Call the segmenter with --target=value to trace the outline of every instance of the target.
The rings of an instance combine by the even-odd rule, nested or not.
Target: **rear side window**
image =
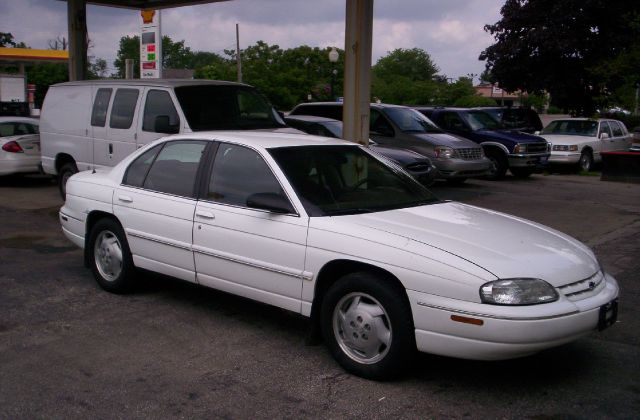
[[[179,196],[190,197],[194,197],[194,189],[197,172],[201,160],[207,143],[203,141],[174,141],[166,143],[156,158],[147,174],[143,184],[143,188]]]
[[[91,118],[91,125],[94,126],[105,127],[107,111],[112,91],[112,88],[100,88],[97,92],[94,101]]]
[[[615,137],[619,137],[624,135],[622,128],[621,128],[619,123],[616,121],[610,121],[609,123],[612,129],[613,136]]]
[[[139,91],[136,89],[117,89],[112,107],[110,121],[110,127],[120,129],[128,129],[131,127],[137,102]]]
[[[170,95],[167,91],[159,90],[150,90],[147,94],[145,104],[142,130],[150,132],[167,133],[179,133],[179,117]]]

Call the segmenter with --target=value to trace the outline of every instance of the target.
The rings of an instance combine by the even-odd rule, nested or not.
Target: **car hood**
[[[543,135],[542,137],[546,139],[549,143],[559,145],[570,145],[579,144],[591,141],[595,141],[597,139],[594,137],[585,136],[569,135],[555,135]]]
[[[528,134],[520,131],[514,130],[480,130],[475,133],[482,136],[486,140],[490,140],[507,141],[521,143],[530,143],[543,142],[545,139],[539,136]]]
[[[482,268],[499,278],[511,278],[522,277],[543,279],[556,287],[587,278],[599,270],[599,265],[592,251],[577,240],[550,228],[516,217],[455,202],[447,202],[431,205],[381,212],[345,216],[332,218],[338,231],[360,231],[364,237],[372,237],[372,230],[402,237],[423,245],[422,247],[411,247],[413,251],[425,256],[430,255],[430,247],[453,254]],[[350,229],[340,223],[355,224],[358,228]]]
[[[420,162],[428,161],[430,160],[426,157],[410,150],[404,149],[400,149],[392,147],[380,145],[370,145],[369,147],[371,150],[376,152],[403,165]]]
[[[427,141],[432,144],[436,146],[446,146],[454,148],[478,148],[479,145],[469,140],[459,136],[453,134],[445,133],[405,133],[411,135],[419,139]]]

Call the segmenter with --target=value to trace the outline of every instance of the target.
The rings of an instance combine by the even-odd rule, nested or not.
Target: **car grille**
[[[430,168],[430,164],[426,162],[417,162],[408,165],[404,168],[408,171],[413,172],[425,172],[429,170]]]
[[[544,143],[529,143],[526,145],[527,147],[526,149],[527,153],[542,153],[547,152],[547,144],[546,142]]]
[[[459,148],[461,149],[456,149],[456,151],[461,159],[468,160],[476,160],[481,158],[482,156],[482,149],[480,148]]]
[[[603,272],[600,270],[588,278],[575,282],[564,285],[559,287],[560,292],[564,294],[565,297],[571,301],[577,301],[597,294],[605,285]]]

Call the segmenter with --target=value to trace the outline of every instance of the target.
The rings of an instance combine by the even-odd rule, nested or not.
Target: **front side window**
[[[604,121],[600,123],[600,135],[601,137],[603,133],[606,133],[610,139],[612,137],[612,133],[609,125],[608,122]]]
[[[112,107],[110,121],[110,127],[120,129],[129,129],[132,124],[139,91],[136,89],[117,89]]]
[[[394,136],[394,130],[390,123],[386,119],[379,111],[372,109],[370,111],[370,130],[372,133],[376,133],[380,135],[392,137]]]
[[[284,195],[281,186],[264,160],[257,152],[246,147],[222,143],[219,147],[214,161],[207,199],[219,203],[247,207],[247,199],[252,195],[258,193],[271,193]]]
[[[464,130],[466,127],[464,123],[457,113],[451,112],[444,112],[441,116],[441,126],[449,130]]]
[[[137,187],[142,187],[146,176],[155,158],[162,146],[161,144],[145,152],[131,163],[126,172],[123,181],[124,184]]]
[[[112,88],[101,88],[97,91],[93,106],[91,120],[91,125],[94,126],[104,127],[106,122],[107,111],[112,92]]]
[[[501,124],[493,118],[488,114],[484,112],[480,111],[473,111],[462,113],[466,121],[468,126],[470,126],[473,131],[482,130],[497,130],[502,128]]]
[[[174,141],[165,143],[161,150],[153,162],[144,180],[143,188],[164,193],[186,197],[193,197],[195,194],[195,182],[200,162],[202,158],[207,143],[203,141]]]
[[[329,216],[372,212],[403,208],[439,202],[429,191],[400,169],[388,166],[358,146],[344,146],[306,146],[274,148],[269,151],[287,177],[310,216]]]
[[[179,117],[170,95],[168,91],[158,90],[149,90],[146,96],[142,131],[171,134],[179,132]]]

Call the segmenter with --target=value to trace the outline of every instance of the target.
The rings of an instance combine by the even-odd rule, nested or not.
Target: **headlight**
[[[576,151],[578,150],[578,146],[576,145],[553,145],[553,151]]]
[[[442,146],[436,146],[434,150],[435,152],[435,156],[438,158],[450,158],[454,157],[455,153],[454,149],[450,147]]]
[[[513,154],[514,153],[526,153],[527,151],[527,145],[525,144],[517,144],[514,148]]]
[[[483,303],[499,305],[529,305],[552,302],[558,300],[558,294],[554,288],[547,282],[539,279],[527,278],[516,278],[512,279],[503,279],[489,282],[480,287],[480,296]]]

